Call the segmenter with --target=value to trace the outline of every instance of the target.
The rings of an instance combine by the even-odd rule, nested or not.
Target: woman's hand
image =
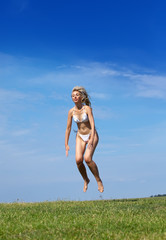
[[[66,158],[68,156],[68,152],[70,149],[69,145],[68,145],[65,147],[66,151]]]
[[[88,148],[91,150],[93,147],[93,140],[91,138],[88,142]]]

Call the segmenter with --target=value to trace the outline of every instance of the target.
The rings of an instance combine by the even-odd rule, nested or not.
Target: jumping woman
[[[75,153],[76,163],[79,171],[81,175],[84,180],[84,184],[83,191],[86,192],[88,185],[90,181],[87,175],[86,169],[83,160],[85,160],[85,161],[95,178],[97,182],[98,186],[98,190],[102,193],[104,190],[103,184],[101,178],[100,178],[98,169],[96,164],[92,159],[95,149],[98,143],[99,139],[95,126],[93,115],[90,102],[89,97],[86,91],[83,87],[82,87],[77,86],[73,88],[71,97],[75,105],[73,108],[69,110],[68,115],[67,125],[65,137],[65,142],[66,156],[68,156],[69,147],[68,143],[71,130],[72,123],[72,119],[77,123],[78,129],[76,137],[76,155]]]

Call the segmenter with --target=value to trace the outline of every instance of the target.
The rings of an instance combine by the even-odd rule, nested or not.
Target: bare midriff
[[[83,122],[77,123],[79,133],[83,135],[89,134],[91,131],[91,127],[89,121],[87,122]]]

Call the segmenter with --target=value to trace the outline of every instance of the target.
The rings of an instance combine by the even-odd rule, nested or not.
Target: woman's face
[[[81,98],[82,100],[81,95],[79,91],[73,91],[72,94],[72,99],[74,103],[76,103],[81,102]]]

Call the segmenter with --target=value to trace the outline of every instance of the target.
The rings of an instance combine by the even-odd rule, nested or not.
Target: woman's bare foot
[[[84,181],[84,184],[83,191],[86,192],[88,188],[88,185],[90,181],[89,179],[88,179]]]
[[[98,181],[97,183],[98,185],[98,189],[100,193],[101,191],[101,194],[104,190],[104,187],[102,181]]]

